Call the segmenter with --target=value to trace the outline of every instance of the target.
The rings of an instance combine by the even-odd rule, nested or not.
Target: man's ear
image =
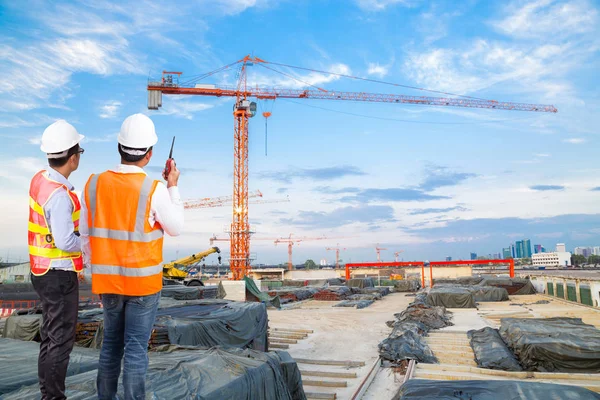
[[[151,150],[149,150],[145,157],[147,160],[149,162],[152,156],[153,152],[152,148]]]

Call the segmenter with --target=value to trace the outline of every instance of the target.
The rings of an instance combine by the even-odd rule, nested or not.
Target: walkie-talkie
[[[166,162],[165,168],[163,172],[163,177],[166,181],[167,180],[171,170],[171,161],[174,161],[172,157],[173,153],[173,149],[175,140],[175,135],[173,138],[171,147],[168,160]]]

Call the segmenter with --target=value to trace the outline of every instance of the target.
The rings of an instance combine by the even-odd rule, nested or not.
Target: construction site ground
[[[286,349],[295,358],[304,360],[350,361],[365,364],[355,367],[298,363],[301,371],[324,371],[323,377],[303,375],[303,381],[327,385],[331,382],[345,382],[345,387],[305,386],[306,393],[335,393],[337,399],[350,399],[367,375],[378,357],[378,343],[388,336],[391,331],[385,322],[393,319],[393,314],[403,311],[414,298],[407,293],[393,293],[363,309],[333,307],[336,302],[310,300],[288,305],[283,310],[269,310],[269,325],[278,329],[308,330],[312,332]],[[600,392],[600,374],[568,374],[508,373],[477,368],[466,332],[488,326],[498,328],[501,317],[537,318],[547,318],[560,316],[579,317],[585,322],[600,328],[600,309],[588,307],[538,294],[532,295],[511,296],[509,301],[501,302],[478,303],[478,309],[452,309],[454,326],[432,331],[427,341],[441,364],[418,364],[414,371],[413,378],[452,380],[473,379],[522,379],[578,385]],[[402,383],[403,375],[388,368],[380,368],[369,388],[362,398],[366,400],[391,399]],[[336,375],[340,372],[356,372],[356,378],[345,377],[341,378],[330,377],[326,374]],[[540,300],[547,300],[549,304],[533,304]]]

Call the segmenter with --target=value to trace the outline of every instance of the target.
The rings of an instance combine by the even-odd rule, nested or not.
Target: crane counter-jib
[[[493,100],[472,99],[445,97],[413,96],[406,95],[359,92],[351,92],[316,90],[266,88],[252,88],[245,91],[240,91],[232,87],[192,87],[149,85],[149,106],[151,101],[150,92],[175,95],[198,95],[220,97],[254,97],[260,99],[275,99],[279,98],[298,99],[336,100],[387,103],[445,106],[468,108],[484,108],[502,110],[544,112],[556,113],[557,109],[552,105],[546,105],[523,103],[504,102]]]

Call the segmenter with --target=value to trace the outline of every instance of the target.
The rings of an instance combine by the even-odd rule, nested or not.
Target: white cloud
[[[115,143],[117,138],[118,134],[119,133],[110,133],[112,134],[107,134],[103,136],[88,136],[86,135],[83,141],[83,143],[98,143],[109,142],[114,141]]]
[[[389,6],[396,5],[400,5],[408,7],[415,5],[419,1],[411,0],[355,0],[358,6],[364,10],[369,11],[380,11],[384,10]]]
[[[110,119],[117,117],[120,109],[122,105],[123,104],[119,101],[111,100],[113,101],[110,101],[106,104],[100,107],[100,115],[99,115],[101,118]]]
[[[548,157],[552,156],[550,154],[542,153],[533,153],[534,157],[541,157],[546,158],[544,157]]]
[[[268,75],[262,74],[255,74],[248,77],[248,84],[251,86],[267,87],[286,88],[296,89],[303,88],[310,86],[318,86],[335,81],[339,80],[341,76],[316,72],[310,72],[306,74],[298,74],[289,69],[283,70],[280,68],[277,70],[289,75],[285,76],[274,72]],[[351,71],[350,67],[342,63],[334,63],[324,70],[334,74],[351,75]]]
[[[194,114],[214,107],[213,104],[202,103],[191,99],[184,99],[173,95],[170,99],[171,101],[163,103],[163,106],[159,110],[158,115],[171,115],[191,120],[194,116]]]
[[[380,77],[381,78],[385,77],[388,73],[389,69],[389,66],[383,65],[383,66],[377,63],[369,63],[368,66],[368,72],[367,70],[368,75],[375,75]]]
[[[557,35],[569,36],[594,30],[597,25],[598,13],[589,2],[582,0],[568,1],[538,0],[521,5],[523,3],[514,3],[508,6],[503,19],[493,22],[493,26],[499,31],[507,35],[520,38],[543,37],[550,35],[555,39]]]
[[[563,142],[573,144],[582,144],[586,142],[586,140],[582,138],[567,138],[569,139],[564,139]]]

